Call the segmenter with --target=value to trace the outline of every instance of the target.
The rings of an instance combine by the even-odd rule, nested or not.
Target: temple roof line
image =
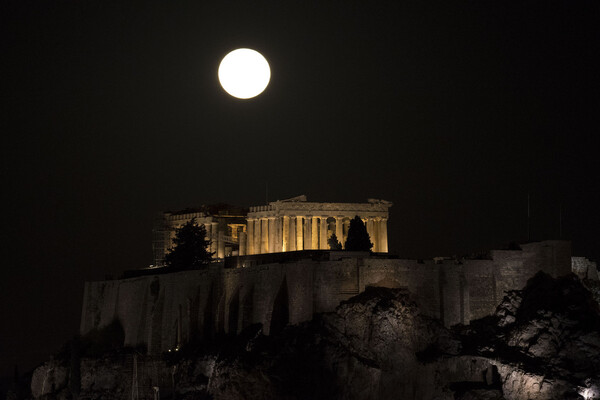
[[[329,214],[338,212],[344,214],[355,212],[364,212],[387,213],[389,209],[394,203],[380,199],[368,199],[366,203],[342,203],[320,202],[309,202],[304,194],[290,199],[280,200],[271,202],[267,205],[255,206],[249,208],[249,214],[267,212],[287,211],[306,212],[324,212]]]
[[[305,195],[300,195],[292,198],[281,200],[277,200],[277,202],[306,202],[307,200],[307,196]]]

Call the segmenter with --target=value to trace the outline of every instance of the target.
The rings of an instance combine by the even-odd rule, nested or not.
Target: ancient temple
[[[329,250],[328,240],[334,233],[343,246],[346,240],[351,219],[358,216],[364,221],[372,243],[374,252],[388,253],[387,222],[392,203],[384,200],[368,199],[366,203],[333,203],[309,202],[305,195],[288,199],[275,201],[263,206],[256,206],[246,209],[224,205],[210,206],[173,212],[162,212],[155,224],[153,241],[154,267],[164,266],[164,257],[172,245],[172,240],[176,230],[191,219],[196,218],[197,223],[205,226],[216,259],[238,255],[249,255],[307,250]]]
[[[327,241],[334,232],[339,240],[343,245],[347,237],[350,220],[358,215],[365,223],[372,243],[374,252],[388,252],[387,231],[387,221],[389,217],[389,207],[393,204],[383,200],[369,199],[367,203],[330,203],[308,202],[306,196],[300,196],[291,199],[272,202],[265,206],[251,207],[247,217],[247,240],[246,251],[248,255],[304,250],[329,250]]]

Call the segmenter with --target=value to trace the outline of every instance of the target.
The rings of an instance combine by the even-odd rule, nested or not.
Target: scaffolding
[[[169,246],[171,231],[169,230],[163,214],[164,213],[160,213],[156,218],[154,222],[152,234],[153,234],[152,246],[153,248],[153,267],[161,267],[165,265],[165,251]]]

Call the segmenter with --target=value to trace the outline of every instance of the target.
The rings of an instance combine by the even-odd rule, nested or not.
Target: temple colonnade
[[[214,259],[221,259],[233,255],[249,255],[307,250],[329,250],[328,240],[334,233],[344,249],[351,220],[358,215],[365,224],[373,246],[372,252],[388,253],[387,223],[392,203],[384,200],[370,199],[363,203],[335,203],[311,202],[303,195],[289,199],[276,201],[263,205],[242,209],[231,206],[203,206],[197,209],[161,213],[155,224],[153,231],[153,240],[154,266],[164,266],[165,256],[172,248],[176,230],[193,218],[200,225],[204,225],[207,239],[210,240],[210,252],[214,253]]]
[[[282,216],[272,216],[253,218],[249,216],[247,220],[247,240],[246,249],[247,255],[305,250],[329,250],[328,240],[334,232],[343,247],[347,238],[350,221],[354,216],[300,215],[284,215]],[[374,252],[387,252],[387,217],[364,217],[363,219],[372,243]]]

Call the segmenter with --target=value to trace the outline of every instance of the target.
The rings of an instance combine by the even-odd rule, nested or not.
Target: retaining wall
[[[570,243],[563,241],[548,241],[523,245],[521,250],[492,251],[490,260],[462,260],[424,261],[371,257],[367,254],[350,254],[346,257],[344,252],[330,252],[328,260],[323,257],[302,259],[301,253],[296,261],[277,262],[240,268],[224,268],[224,263],[212,263],[208,269],[146,276],[112,281],[87,282],[85,286],[80,334],[108,325],[117,318],[125,330],[125,345],[147,344],[149,353],[156,354],[173,349],[193,339],[210,337],[218,333],[236,334],[251,324],[261,323],[265,335],[288,324],[295,324],[310,320],[315,313],[334,311],[339,303],[361,292],[368,286],[402,287],[410,290],[424,315],[440,319],[447,326],[470,321],[491,314],[507,290],[523,288],[530,277],[541,269],[555,277],[571,272]]]

